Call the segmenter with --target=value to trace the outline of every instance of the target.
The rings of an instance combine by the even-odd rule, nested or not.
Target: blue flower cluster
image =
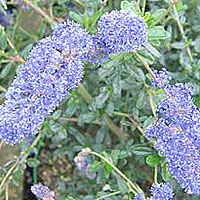
[[[155,76],[156,77],[152,79],[151,82],[152,87],[156,87],[160,89],[164,89],[166,85],[167,86],[168,85],[172,78],[171,79],[170,73],[166,70],[168,69],[164,68],[160,71],[156,70],[153,71],[153,73]]]
[[[68,93],[68,91],[77,86],[83,76],[83,69],[82,54],[89,50],[87,45],[84,44],[84,40],[88,44],[88,39],[86,31],[79,27],[79,25],[73,22],[68,21],[68,22],[60,25],[55,29],[53,36],[42,39],[38,44],[31,52],[27,60],[26,64],[19,69],[17,76],[9,88],[6,95],[6,99],[3,106],[0,107],[0,136],[6,143],[13,144],[19,142],[25,137],[36,134],[41,124],[51,111],[52,111],[57,107],[59,103]],[[78,40],[79,45],[76,44]]]
[[[145,200],[143,199],[141,194],[137,194],[134,198],[134,200]]]
[[[148,197],[147,200],[173,200],[173,195],[174,197],[173,190],[173,189],[170,183],[160,183],[158,184],[152,184],[151,188],[150,189],[151,197]],[[134,199],[135,200],[144,200],[144,199],[141,194],[137,194]]]
[[[7,11],[3,10],[3,9],[0,5],[0,24],[4,26],[10,25],[11,24],[13,19],[10,11]]]
[[[55,196],[55,193],[52,191],[47,187],[41,184],[37,184],[39,185],[35,185],[31,186],[31,190],[34,195],[41,200],[54,200]]]
[[[168,166],[168,170],[185,190],[188,194],[200,195],[200,154],[199,150],[200,144],[200,114],[198,109],[193,102],[193,93],[191,85],[181,83],[177,83],[174,85],[167,85],[164,87],[164,91],[167,97],[160,102],[158,108],[158,112],[161,116],[155,125],[151,126],[146,132],[146,137],[151,138],[155,137],[157,140],[155,146],[156,149],[160,151],[161,154],[165,156],[165,160]],[[162,83],[166,82],[164,79]]]
[[[20,142],[25,138],[36,134],[44,119],[56,108],[63,97],[67,95],[69,91],[77,86],[83,77],[83,67],[85,62],[89,62],[98,63],[100,59],[105,58],[112,53],[130,51],[139,47],[147,40],[146,25],[143,19],[138,17],[133,17],[130,12],[124,11],[114,11],[109,14],[104,14],[101,18],[98,27],[99,30],[97,35],[90,35],[75,22],[68,21],[57,26],[52,35],[39,41],[38,45],[33,48],[29,55],[26,63],[19,69],[16,77],[9,88],[5,99],[4,105],[0,106],[0,136],[6,143],[13,144]]]
[[[120,10],[122,11],[112,11],[111,13],[107,13],[102,16],[101,17],[98,23],[98,38],[100,46],[103,46],[103,48],[108,54],[124,52],[132,51],[139,48],[139,47],[147,41],[147,29],[146,31],[147,26],[143,19],[142,18],[133,16],[131,12],[129,11],[124,11]]]
[[[85,172],[85,175],[90,179],[94,179],[96,175],[96,174],[89,171],[89,164],[87,156],[88,156],[91,151],[91,149],[90,148],[86,148],[84,149],[80,152],[78,154],[74,159],[75,164],[78,169],[79,170]]]
[[[152,199],[157,200],[173,200],[173,195],[174,197],[173,190],[173,189],[170,183],[162,183],[158,184],[154,184],[152,185],[150,190]]]

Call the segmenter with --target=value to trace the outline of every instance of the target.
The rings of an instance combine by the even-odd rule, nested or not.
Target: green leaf
[[[116,180],[117,178],[117,183],[120,190],[123,194],[127,193],[128,189],[127,190],[127,186],[122,178],[117,174],[115,174]]]
[[[146,163],[149,165],[156,165],[160,163],[161,159],[162,158],[158,155],[149,155],[146,159]]]
[[[155,27],[148,29],[148,39],[151,40],[162,40],[170,37],[170,33],[166,31],[165,31],[164,27],[160,26],[155,26]]]
[[[183,10],[183,5],[182,0],[179,0],[176,4],[176,8],[178,12],[182,10]]]
[[[146,144],[135,144],[137,145],[133,145],[131,149],[131,150],[135,155],[142,156],[152,155],[154,152],[154,150],[150,147],[146,146]]]
[[[2,79],[6,77],[10,71],[12,67],[12,64],[10,63],[6,65],[5,65],[3,69],[1,70],[0,77]]]
[[[152,46],[150,42],[147,42],[145,45],[146,49],[154,56],[158,58],[159,58],[163,55],[161,54],[160,53],[156,48]]]
[[[90,165],[89,170],[91,172],[95,172],[102,167],[102,162],[96,161],[95,161]]]
[[[37,167],[39,164],[39,160],[38,160],[35,158],[28,158],[27,163],[28,166],[34,168],[32,167]]]
[[[145,104],[147,97],[146,96],[146,92],[144,90],[140,90],[142,91],[139,93],[138,99],[136,103],[136,107],[139,109],[142,109],[145,105]]]
[[[97,132],[95,138],[96,143],[98,144],[102,144],[104,140],[106,132],[107,132],[107,127],[106,126],[102,126]]]
[[[111,172],[113,169],[113,167],[109,164],[106,162],[105,161],[105,165],[106,171]]]
[[[165,14],[167,12],[166,9],[159,9],[155,11],[152,15],[152,17],[156,20],[154,21],[159,21]]]
[[[94,26],[101,15],[102,14],[102,10],[100,10],[96,12],[90,17],[89,22],[90,25]]]
[[[113,161],[113,164],[116,165],[118,161],[120,154],[120,150],[112,150],[111,153],[111,157]]]
[[[85,123],[90,123],[95,120],[96,116],[95,117],[95,113],[89,112],[85,114],[80,114],[79,117],[78,121],[78,125],[81,126]]]
[[[6,34],[4,30],[4,26],[3,28],[0,24],[0,49],[5,50],[7,47],[7,38]]]
[[[84,21],[84,17],[80,14],[77,13],[73,11],[70,11],[69,14],[70,17],[75,21],[81,24],[85,23],[84,22],[83,19]]]
[[[126,1],[122,1],[121,4],[121,8],[122,10],[126,10],[131,11],[131,13],[135,16],[139,15],[140,11],[138,10],[136,2],[133,1],[129,2],[125,0]]]
[[[165,182],[167,179],[167,167],[165,163],[162,163],[161,168],[161,172],[162,178]]]

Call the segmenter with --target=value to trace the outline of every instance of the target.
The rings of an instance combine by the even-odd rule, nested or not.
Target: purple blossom
[[[0,136],[6,143],[13,144],[18,143],[26,137],[36,134],[42,123],[49,113],[56,109],[63,97],[69,94],[69,90],[75,88],[81,80],[83,76],[83,63],[81,60],[82,55],[87,52],[87,45],[83,43],[87,38],[85,34],[80,35],[82,29],[77,27],[75,23],[68,22],[69,24],[65,26],[58,26],[59,32],[62,33],[62,28],[65,29],[63,33],[67,34],[67,30],[77,30],[73,34],[74,40],[71,35],[70,44],[63,35],[58,35],[61,39],[63,45],[59,42],[59,38],[56,38],[56,34],[57,29],[55,29],[54,36],[43,39],[39,42],[37,46],[33,48],[27,60],[26,64],[21,67],[18,71],[18,73],[8,90],[4,104],[0,111],[2,114],[0,117]],[[79,42],[75,38],[79,38]],[[69,33],[68,37],[70,37]],[[82,50],[78,50],[82,48]]]
[[[13,19],[13,18],[10,11],[6,10],[8,11],[3,10],[0,6],[0,24],[4,26],[7,26],[11,24]]]
[[[132,13],[129,11],[124,11],[120,10],[122,11],[113,11],[110,13],[106,13],[102,15],[98,23],[98,35],[99,45],[103,47],[108,54],[124,52],[132,51],[139,48],[139,47],[147,41],[147,29],[146,31],[147,26],[143,19],[139,17],[132,16]]]
[[[85,60],[88,55],[90,50],[95,47],[92,45],[94,45],[92,35],[89,35],[85,29],[80,28],[80,25],[72,21],[67,20],[67,22],[59,24],[53,32],[53,41],[54,39],[55,48],[62,52],[64,56],[68,57],[69,53],[72,57],[78,58],[82,61]]]
[[[86,148],[84,149],[80,152],[78,154],[74,159],[75,164],[78,169],[79,170],[85,172],[86,177],[88,177],[90,179],[94,179],[96,176],[96,174],[89,171],[89,167],[90,167],[88,160],[88,156],[91,151],[91,149],[90,148]]]
[[[31,186],[31,190],[34,195],[38,198],[42,200],[54,200],[55,196],[55,193],[52,191],[47,187],[41,184],[37,184],[39,185],[35,185]]]
[[[174,195],[173,192],[172,186],[168,183],[162,183],[158,184],[154,184],[152,185],[150,190],[151,192],[152,198],[155,200],[172,200]]]
[[[165,85],[164,91],[167,97],[160,102],[158,106],[158,113],[161,115],[156,124],[147,129],[146,136],[148,139],[153,137],[156,138],[155,148],[160,151],[161,154],[165,156],[165,160],[168,166],[168,170],[184,189],[187,193],[196,195],[200,195],[200,154],[199,150],[200,144],[200,114],[198,109],[193,102],[193,93],[192,88],[189,84],[177,83],[174,85]]]
[[[152,87],[158,87],[160,89],[164,89],[165,87],[165,86],[169,85],[170,80],[171,82],[171,77],[169,72],[168,72],[166,68],[163,68],[161,71],[155,70],[153,72],[155,76],[155,78],[152,78],[151,83]]]

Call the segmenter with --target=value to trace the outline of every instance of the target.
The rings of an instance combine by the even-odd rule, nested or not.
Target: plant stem
[[[94,200],[100,200],[104,199],[108,197],[114,196],[114,195],[122,193],[120,192],[122,191],[117,191],[112,193],[111,193],[103,196],[96,199]]]
[[[185,43],[186,41],[186,39],[183,27],[180,21],[179,15],[177,9],[176,10],[176,6],[174,3],[172,4],[174,12],[176,17],[176,21],[182,37],[184,41]],[[194,60],[189,46],[187,46],[186,49],[186,51],[190,60],[190,62],[192,62],[193,64]]]
[[[149,66],[146,62],[144,59],[143,61],[143,59],[139,54],[135,52],[135,54],[138,58],[143,64],[146,69],[150,74],[152,78],[155,78],[155,76],[153,72]]]
[[[163,20],[163,18],[167,16],[168,12],[169,13],[173,6],[172,2],[170,5],[164,14],[164,16],[163,14],[160,18],[156,19],[155,20],[149,27],[153,27],[154,26],[162,20]]]
[[[137,0],[137,5],[136,3],[138,11],[140,10],[140,0]]]
[[[9,195],[8,191],[9,187],[7,185],[5,192],[6,200],[9,200]]]
[[[81,83],[79,84],[77,89],[79,93],[85,100],[88,104],[91,103],[92,99],[92,97]]]
[[[143,0],[142,12],[142,16],[143,16],[145,12],[146,2],[148,0]]]
[[[44,17],[47,22],[51,24],[51,23],[55,21],[47,14],[39,7],[31,2],[32,1],[27,0],[23,0],[23,2],[33,9],[39,14]]]
[[[113,112],[113,114],[128,118],[137,129],[138,129],[140,133],[144,135],[145,132],[144,132],[143,128],[139,126],[139,125],[129,114],[118,112]]]
[[[10,182],[12,178],[11,179],[11,174],[15,172],[22,163],[24,163],[28,156],[28,154],[24,154],[22,158],[21,157],[21,160],[19,156],[15,163],[8,171],[6,175],[1,182],[0,187],[0,195],[1,193],[5,188],[5,183],[7,180],[8,178],[8,185],[9,183]],[[30,147],[31,150],[37,143],[40,140],[41,134],[38,134],[38,135],[33,142]]]
[[[136,183],[134,183],[124,174],[114,165],[107,159],[98,153],[93,151],[92,151],[89,153],[98,157],[102,160],[109,164],[121,177],[125,180],[128,187],[131,186],[132,190],[133,188],[132,192],[135,194],[142,193],[144,195],[143,191],[140,188]]]
[[[150,107],[151,105],[152,112],[154,117],[157,117],[156,112],[156,110],[153,103],[153,98],[151,92],[151,91],[148,92]]]
[[[70,118],[66,117],[59,117],[58,120],[65,121],[74,122],[78,122],[79,119],[74,117]],[[103,125],[100,121],[96,120],[90,123],[93,123],[91,124],[99,125]],[[48,119],[53,119],[53,118],[49,116]]]
[[[155,168],[154,175],[154,183],[157,184],[158,182],[157,181],[158,167],[156,164],[155,166],[154,170]]]

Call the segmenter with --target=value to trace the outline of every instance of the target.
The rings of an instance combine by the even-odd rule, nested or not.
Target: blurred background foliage
[[[82,84],[87,90],[84,96],[79,88],[72,91],[70,95],[65,98],[55,112],[46,119],[39,133],[40,139],[33,148],[27,148],[35,138],[30,138],[19,145],[13,147],[4,145],[0,153],[1,167],[0,181],[2,181],[6,174],[17,160],[13,153],[6,159],[9,152],[24,152],[28,157],[25,162],[18,162],[18,168],[12,174],[8,191],[11,200],[20,199],[29,200],[35,198],[29,193],[30,185],[41,182],[55,191],[59,200],[92,200],[115,191],[120,191],[120,193],[107,198],[105,200],[133,199],[122,179],[107,165],[94,157],[90,157],[91,169],[97,176],[93,179],[89,179],[86,175],[75,168],[73,159],[84,147],[89,147],[98,152],[107,152],[107,156],[132,180],[137,182],[144,190],[148,196],[149,187],[153,182],[154,166],[158,164],[158,182],[167,181],[172,182],[177,200],[188,199],[194,200],[200,198],[185,194],[175,180],[167,173],[166,166],[157,151],[153,149],[153,144],[145,139],[142,133],[155,119],[152,112],[152,107],[156,108],[157,102],[163,97],[162,93],[156,92],[150,87],[150,77],[143,64],[148,64],[153,69],[160,69],[165,66],[172,74],[174,82],[189,82],[193,84],[195,95],[195,103],[200,106],[200,63],[198,59],[200,55],[200,0],[188,0],[173,1],[176,5],[176,13],[168,0],[143,0],[133,2],[140,5],[142,12],[145,7],[145,13],[144,17],[149,27],[149,35],[153,36],[146,46],[135,53],[134,52],[112,55],[109,59],[99,66],[85,63],[85,74]],[[97,23],[99,18],[103,13],[120,8],[121,0],[32,0],[31,3],[42,9],[53,21],[46,20],[34,9],[26,4],[26,1],[0,0],[0,13],[0,102],[3,104],[5,93],[15,76],[17,70],[24,62],[33,46],[42,38],[51,34],[55,23],[71,19],[79,23],[92,34],[97,32]],[[7,190],[3,190],[0,198],[4,200]],[[162,27],[161,29],[151,29],[156,25]],[[108,123],[108,119],[112,120],[111,127]],[[187,53],[190,48],[191,56]],[[5,15],[8,19],[5,24]],[[180,20],[177,20],[177,12]],[[120,133],[124,136],[119,138]]]

